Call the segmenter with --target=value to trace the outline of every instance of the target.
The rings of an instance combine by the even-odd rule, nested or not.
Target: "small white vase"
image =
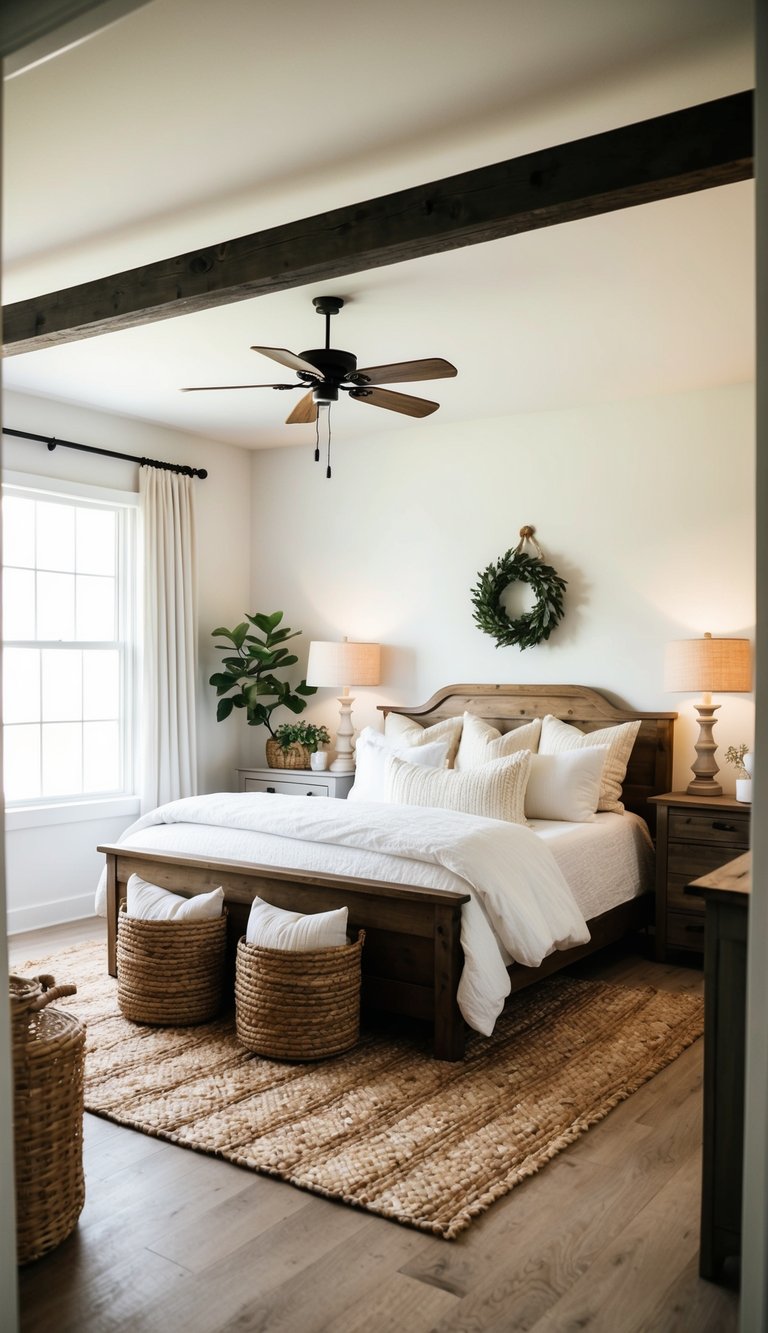
[[[329,757],[327,751],[318,750],[310,753],[310,766],[311,770],[320,772],[327,769]]]
[[[743,778],[741,779],[736,779],[735,787],[736,800],[743,803],[751,803],[752,799],[752,778]]]

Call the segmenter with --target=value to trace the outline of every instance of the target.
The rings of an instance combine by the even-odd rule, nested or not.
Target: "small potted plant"
[[[313,766],[312,759],[322,745],[327,745],[330,741],[330,735],[326,727],[303,722],[281,724],[275,731],[273,740],[267,743],[268,747],[276,747],[277,753],[268,759],[270,767],[280,767],[305,769]]]
[[[729,746],[725,753],[725,760],[736,769],[736,799],[741,802],[751,803],[752,797],[752,786],[753,756],[747,744],[741,744],[737,746]]]

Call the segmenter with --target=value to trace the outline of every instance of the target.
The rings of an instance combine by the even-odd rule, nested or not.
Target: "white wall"
[[[556,412],[441,426],[439,416],[411,425],[399,419],[393,432],[333,445],[333,478],[326,481],[324,463],[313,464],[310,446],[257,452],[253,465],[253,591],[258,610],[283,609],[289,624],[302,629],[301,667],[312,637],[375,639],[386,645],[383,686],[359,691],[353,715],[358,727],[376,719],[375,705],[384,701],[419,704],[445,683],[497,681],[588,684],[637,709],[677,710],[675,787],[687,785],[697,730],[691,700],[663,691],[663,655],[667,640],[704,633],[752,637],[754,625],[754,420],[752,387],[747,385]],[[533,524],[546,556],[568,583],[565,618],[547,643],[528,650],[501,648],[473,625],[470,593],[480,571],[517,543],[520,527]],[[721,746],[754,739],[752,696],[724,696],[715,735]],[[321,691],[304,715],[335,727],[338,710],[330,691]],[[253,762],[263,755],[263,728],[249,742]],[[722,785],[733,792],[734,772],[725,768]]]
[[[215,693],[206,681],[218,663],[210,632],[220,624],[237,623],[250,601],[250,567],[249,556],[251,456],[246,450],[50,400],[7,392],[3,401],[3,425],[117,451],[208,469],[208,479],[197,482],[199,639],[197,695],[199,789],[205,791],[234,788],[234,771],[241,759],[242,736],[215,720]],[[91,914],[94,889],[103,860],[94,849],[99,842],[114,841],[131,820],[129,816],[9,829],[6,833],[8,926],[11,933]],[[132,491],[138,490],[138,466],[60,448],[51,453],[45,445],[3,437],[3,468]]]

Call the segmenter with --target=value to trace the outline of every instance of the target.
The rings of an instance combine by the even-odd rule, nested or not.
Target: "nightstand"
[[[339,774],[326,771],[316,772],[311,770],[260,768],[237,769],[238,791],[264,792],[295,795],[346,798],[354,781],[355,772]]]
[[[656,853],[656,959],[664,962],[670,950],[702,954],[704,949],[704,902],[685,894],[685,888],[692,881],[717,869],[749,848],[750,807],[730,797],[703,797],[679,793],[670,793],[649,799],[657,806]]]

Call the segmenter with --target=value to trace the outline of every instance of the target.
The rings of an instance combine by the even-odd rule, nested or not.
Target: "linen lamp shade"
[[[668,692],[701,693],[702,699],[696,706],[699,724],[699,736],[695,746],[697,758],[692,767],[694,778],[686,789],[689,794],[717,796],[722,795],[722,786],[715,781],[719,768],[714,758],[717,746],[713,739],[714,715],[720,705],[712,705],[711,693],[748,692],[752,686],[751,648],[748,639],[715,638],[708,632],[702,638],[672,641],[666,646],[664,684]]]

